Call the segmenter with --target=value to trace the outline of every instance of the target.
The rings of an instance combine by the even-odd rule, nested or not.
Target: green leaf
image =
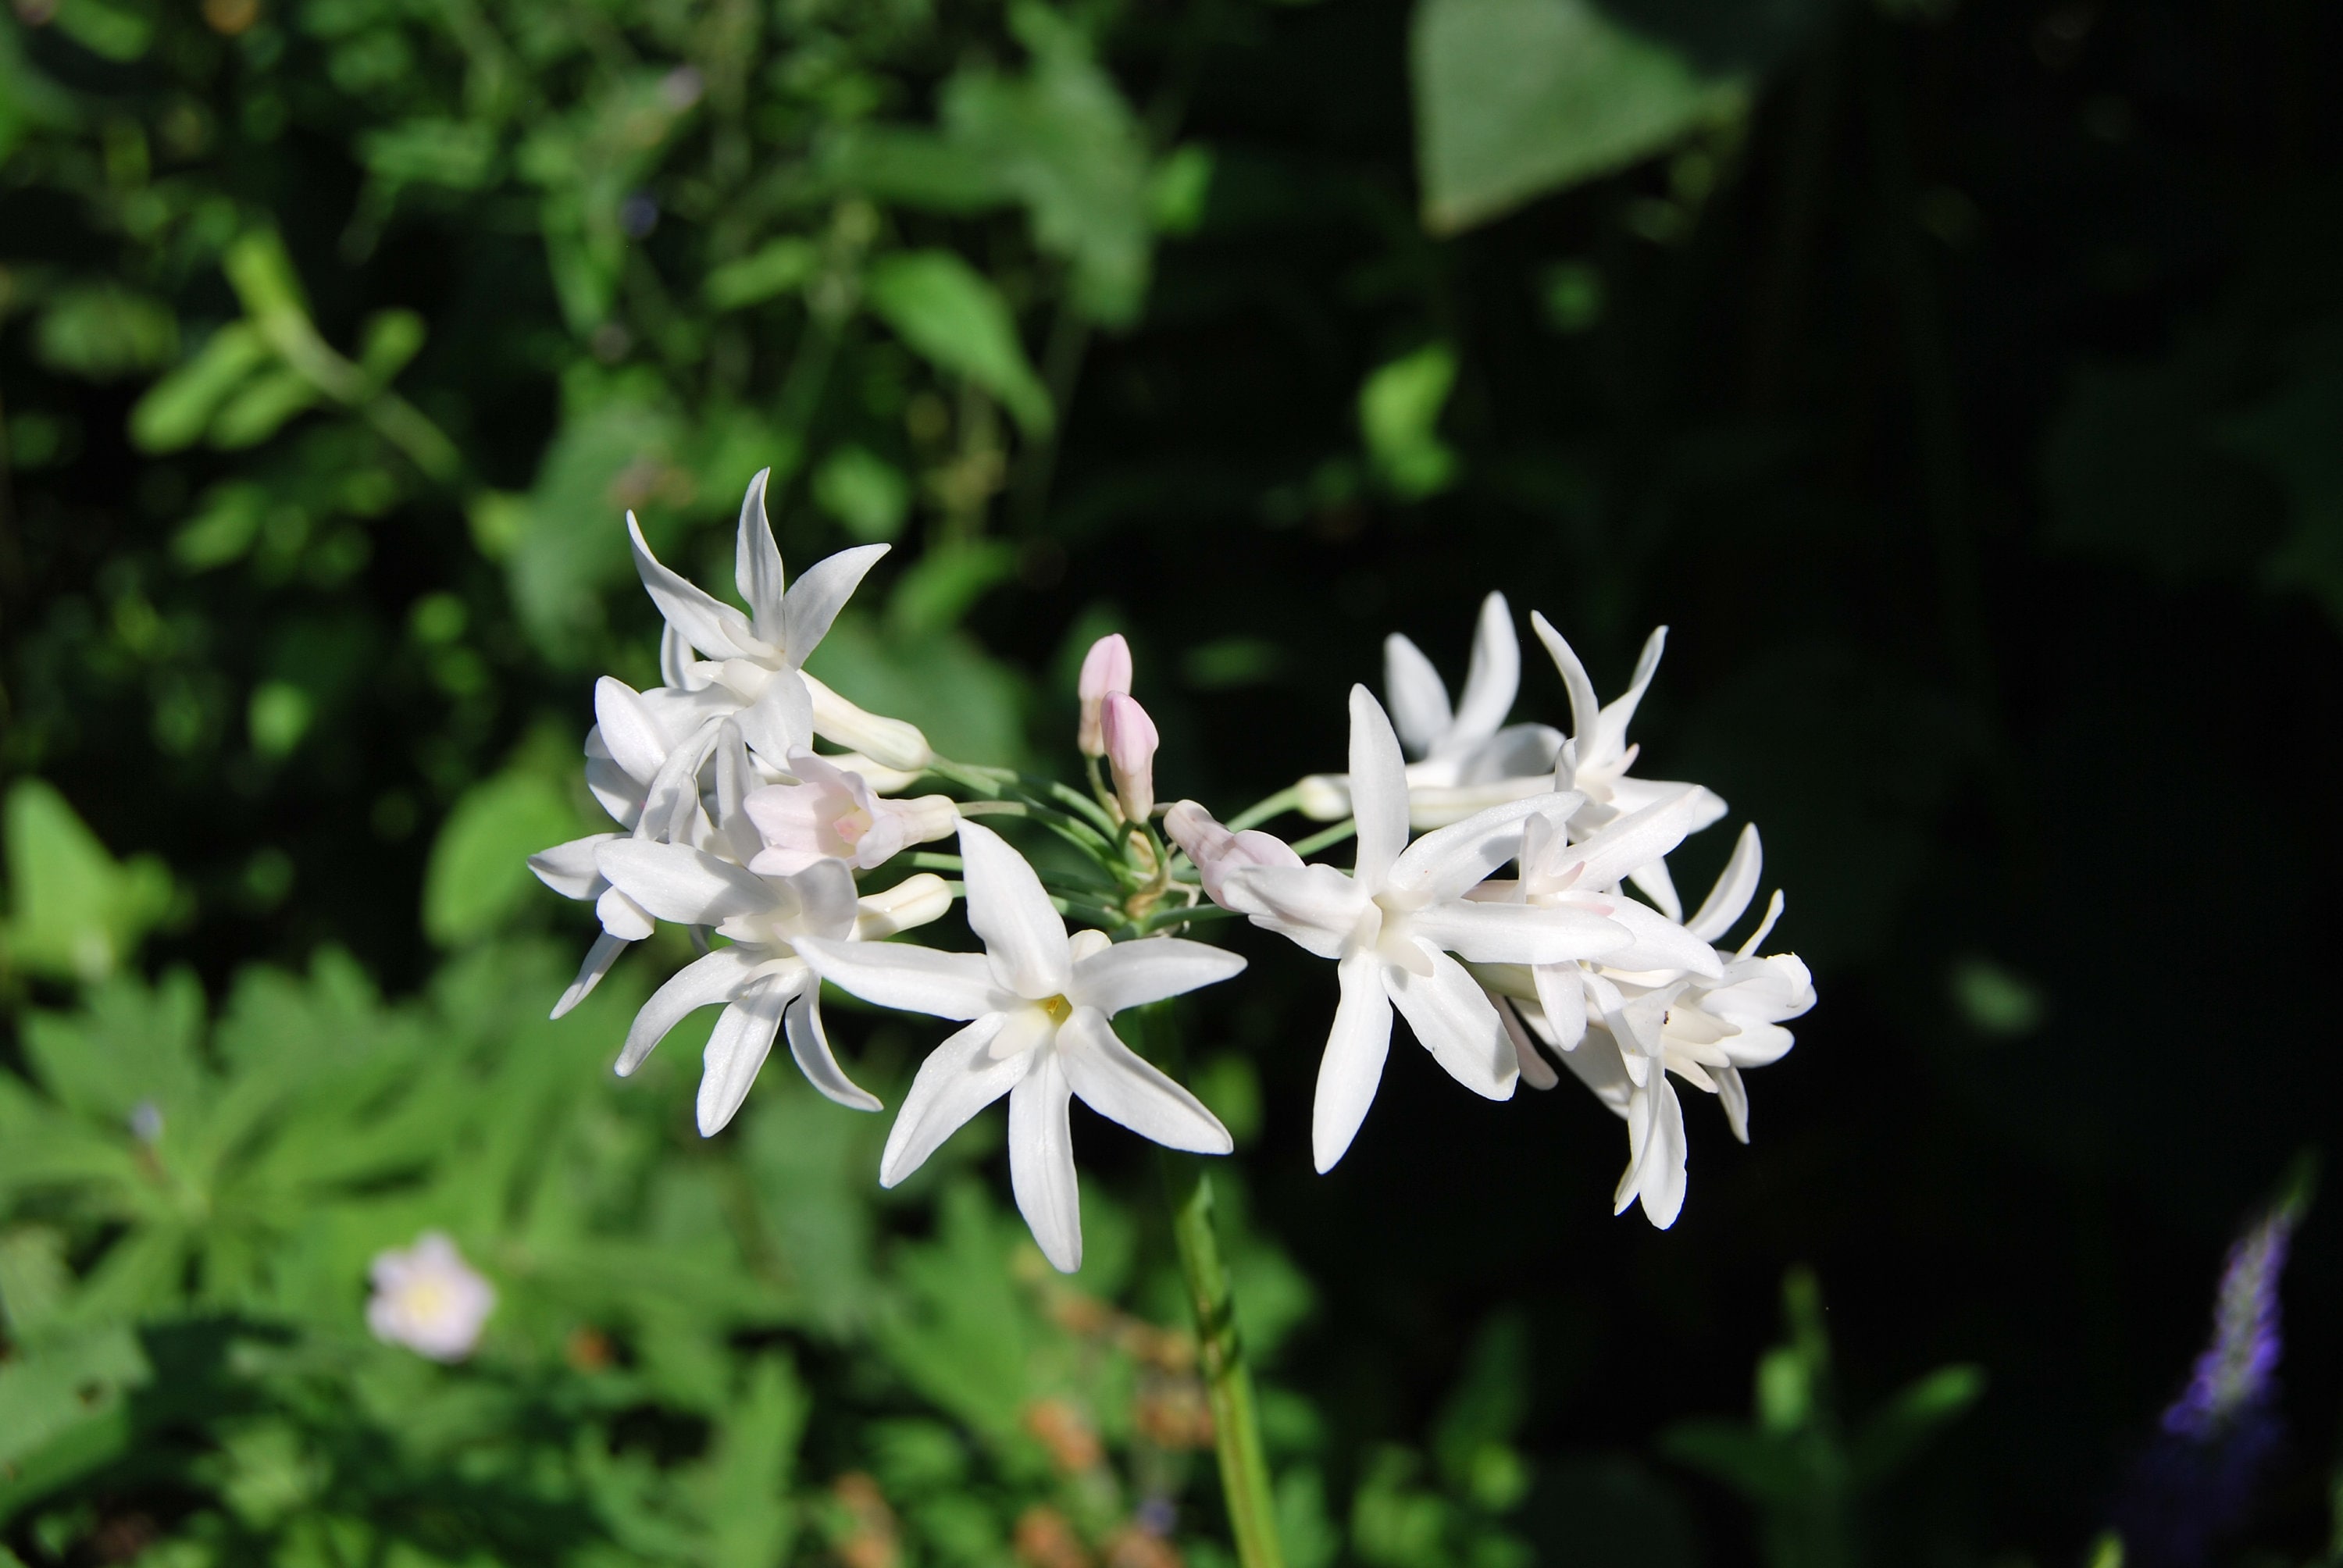
[[[73,1278],[65,1255],[65,1236],[58,1231],[45,1227],[25,1225],[0,1234],[0,1322],[5,1322],[9,1339],[21,1343],[36,1340],[58,1317],[57,1310],[69,1294]]]
[[[187,570],[200,572],[231,563],[244,556],[252,547],[270,509],[271,493],[266,486],[251,481],[228,481],[214,487],[200,497],[196,514],[175,533],[171,545],[172,556]]]
[[[427,936],[444,947],[483,936],[518,910],[539,885],[525,863],[528,855],[578,835],[580,824],[567,798],[556,785],[534,772],[508,770],[471,788],[456,802],[433,845],[427,867],[423,894],[423,922]]]
[[[1359,419],[1369,454],[1380,476],[1401,498],[1416,500],[1443,489],[1453,481],[1458,465],[1455,455],[1438,436],[1437,425],[1457,377],[1455,352],[1443,343],[1433,343],[1376,369],[1363,384],[1359,397]]]
[[[952,143],[975,154],[1028,209],[1037,244],[1071,263],[1074,302],[1095,321],[1120,327],[1135,317],[1145,297],[1156,216],[1155,191],[1142,136],[1129,104],[1073,30],[1040,5],[1019,6],[1014,19],[1037,52],[1031,72],[1014,78],[981,69],[962,72],[946,84],[940,103],[942,119]]]
[[[1012,196],[979,149],[958,145],[925,128],[882,125],[851,126],[839,134],[822,150],[822,170],[838,185],[884,202],[953,213],[977,212],[1005,204]]]
[[[404,308],[377,312],[367,318],[361,331],[358,363],[368,380],[378,386],[387,385],[422,347],[427,332],[421,315]]]
[[[103,381],[162,368],[178,357],[178,325],[167,304],[110,281],[62,288],[40,318],[35,336],[35,353],[49,368],[93,381]]]
[[[120,64],[134,61],[145,54],[152,39],[156,24],[151,6],[130,0],[60,0],[53,21],[59,30],[96,54]]]
[[[98,1329],[0,1365],[0,1470],[5,1470],[74,1426],[98,1418],[110,1409],[124,1390],[145,1382],[152,1372],[134,1334],[126,1326]]]
[[[964,376],[999,398],[1030,437],[1045,434],[1054,423],[1051,402],[1021,345],[1008,305],[992,283],[952,252],[930,250],[890,255],[871,265],[866,285],[871,308],[911,347],[945,372]]]
[[[818,506],[842,523],[857,538],[868,542],[890,541],[900,534],[910,508],[911,484],[898,468],[860,446],[846,446],[832,453],[812,477],[811,492]]]
[[[209,337],[195,357],[151,387],[132,409],[128,427],[133,442],[144,450],[156,453],[176,451],[190,446],[202,437],[222,402],[273,356],[256,330],[246,322],[224,325]]]
[[[248,382],[230,397],[211,423],[211,444],[225,449],[234,450],[257,446],[277,433],[285,424],[320,401],[322,396],[311,381],[290,368],[281,367],[266,371]]]
[[[877,618],[849,608],[807,663],[809,671],[866,708],[919,725],[940,754],[991,766],[1012,766],[1026,754],[1022,713],[1029,693],[1023,678],[959,631],[913,640],[881,633]]]
[[[900,638],[924,639],[953,628],[986,591],[1014,576],[1019,554],[1017,547],[1002,539],[940,542],[923,552],[897,582],[887,604],[887,620],[890,633]]]
[[[797,1452],[812,1402],[787,1358],[769,1353],[751,1362],[743,1388],[729,1401],[708,1461],[697,1479],[709,1525],[710,1539],[704,1561],[713,1568],[760,1568],[787,1560],[796,1524],[796,1510],[787,1497]]]
[[[818,273],[820,258],[819,248],[807,238],[793,236],[773,240],[749,256],[711,270],[702,288],[710,308],[724,312],[759,303],[800,287]]]
[[[1487,220],[1539,195],[1606,174],[1663,150],[1701,127],[1736,116],[1745,106],[1747,91],[1739,76],[1709,76],[1664,43],[1635,33],[1606,15],[1593,0],[1421,0],[1413,19],[1411,54],[1424,221],[1434,233],[1453,233]]]
[[[460,190],[478,190],[491,182],[496,175],[497,146],[495,126],[489,123],[417,118],[385,129],[360,134],[357,143],[359,156],[376,177],[400,184],[430,184]]]
[[[1852,1447],[1853,1466],[1861,1484],[1874,1484],[1903,1466],[1929,1440],[1971,1408],[1985,1392],[1986,1378],[1983,1369],[1967,1363],[1946,1366],[1906,1387],[1865,1422]]]
[[[9,878],[8,918],[0,948],[10,961],[32,972],[63,979],[100,980],[116,969],[166,912],[173,898],[170,877],[159,861],[145,855],[117,863],[55,789],[37,779],[24,779],[11,789],[5,806],[5,836]]]
[[[664,404],[620,397],[566,417],[543,457],[522,524],[515,532],[507,563],[514,600],[526,628],[541,649],[567,657],[577,648],[580,636],[601,619],[600,592],[634,576],[623,514],[674,492],[687,477],[677,462],[684,439],[681,423]]]

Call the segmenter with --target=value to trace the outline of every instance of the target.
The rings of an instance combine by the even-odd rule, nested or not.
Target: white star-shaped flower
[[[855,945],[808,937],[798,949],[821,977],[876,1004],[966,1022],[923,1061],[881,1156],[880,1183],[890,1188],[910,1175],[950,1134],[1005,1093],[1010,1097],[1010,1165],[1017,1202],[1045,1257],[1063,1272],[1080,1268],[1081,1235],[1069,1117],[1071,1097],[1161,1145],[1204,1153],[1226,1153],[1233,1145],[1225,1129],[1202,1102],[1126,1046],[1108,1022],[1115,1013],[1230,978],[1244,968],[1242,957],[1173,937],[1112,943],[1097,930],[1069,934],[1031,865],[996,833],[965,819],[959,826],[969,922],[986,947],[983,954],[941,951],[907,944]]]
[[[1313,1154],[1318,1170],[1328,1171],[1349,1148],[1374,1097],[1385,1061],[1394,1006],[1443,1068],[1474,1092],[1497,1101],[1511,1097],[1520,1073],[1516,1046],[1497,1010],[1453,953],[1481,963],[1544,964],[1589,958],[1626,947],[1634,938],[1626,927],[1582,909],[1473,900],[1465,893],[1521,850],[1524,820],[1544,811],[1566,817],[1582,803],[1575,796],[1549,793],[1494,807],[1409,843],[1408,786],[1399,740],[1380,705],[1363,686],[1353,688],[1349,781],[1357,825],[1355,869],[1347,875],[1329,866],[1232,865],[1220,873],[1229,907],[1337,964],[1342,997],[1320,1069],[1313,1111]]]

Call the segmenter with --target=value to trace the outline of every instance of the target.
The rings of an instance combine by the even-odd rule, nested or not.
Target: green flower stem
[[[1266,798],[1242,811],[1225,824],[1232,831],[1241,831],[1294,809],[1299,799],[1299,785],[1290,787]]]
[[[1296,854],[1305,857],[1353,836],[1356,831],[1355,819],[1350,819],[1296,842],[1292,847]]]
[[[1209,1398],[1224,1499],[1242,1568],[1284,1568],[1268,1462],[1259,1424],[1253,1384],[1234,1316],[1232,1287],[1218,1243],[1210,1177],[1202,1158],[1166,1151],[1162,1163],[1180,1262],[1195,1316],[1202,1366]]]

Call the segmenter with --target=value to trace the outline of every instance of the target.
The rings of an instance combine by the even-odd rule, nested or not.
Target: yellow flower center
[[[1062,1025],[1071,1015],[1072,1005],[1063,994],[1058,994],[1042,1000],[1037,1004],[1053,1024]]]

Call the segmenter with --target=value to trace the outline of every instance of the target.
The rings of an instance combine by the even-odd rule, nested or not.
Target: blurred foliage
[[[1638,737],[1757,819],[1825,995],[1747,1154],[1701,1139],[1694,1205],[1666,1237],[1608,1224],[1615,1129],[1584,1105],[1458,1106],[1403,1075],[1336,1182],[1304,1182],[1293,1152],[1328,995],[1262,961],[1241,1008],[1200,1004],[1197,1085],[1244,1145],[1222,1185],[1294,1568],[2085,1561],[2126,1442],[2153,1418],[2201,1329],[2199,1263],[2277,1148],[2330,1135],[2338,1063],[2324,1010],[2343,613],[2336,123],[2322,83],[2343,42],[2318,7],[1594,0],[1279,1],[16,0],[0,27],[0,1563],[618,1561],[1226,1568],[1150,1171],[1105,1151],[1078,1282],[1043,1279],[1017,1241],[980,1131],[900,1194],[872,1186],[878,1131],[774,1074],[723,1140],[688,1141],[689,1030],[622,1088],[602,1072],[628,1009],[679,951],[638,954],[575,1020],[547,1025],[578,933],[518,857],[600,821],[576,773],[591,675],[656,676],[619,516],[700,581],[726,580],[729,515],[759,467],[792,564],[853,541],[897,546],[815,658],[822,678],[974,761],[1061,758],[1079,651],[1108,628],[1131,635],[1174,793],[1234,806],[1340,757],[1340,697],[1392,628],[1449,648],[1490,585],[1555,617],[1611,688],[1653,622],[1677,628]],[[2335,1555],[2333,1248],[2307,1231],[2289,1376],[2300,1458],[2256,1521],[2278,1563]],[[444,1229],[500,1292],[478,1357],[446,1369],[364,1334],[367,1261]],[[2254,922],[2255,996],[2175,1028],[2176,980],[2204,1002],[2235,967],[2188,912],[2219,898]],[[923,1038],[852,1020],[860,1072],[898,1090]],[[1790,1276],[1784,1345],[1753,1309],[1796,1256],[1834,1282],[1834,1341],[1807,1276]],[[1755,1417],[1714,1412],[1760,1352]],[[1561,694],[1534,669],[1523,716],[1554,719]]]

